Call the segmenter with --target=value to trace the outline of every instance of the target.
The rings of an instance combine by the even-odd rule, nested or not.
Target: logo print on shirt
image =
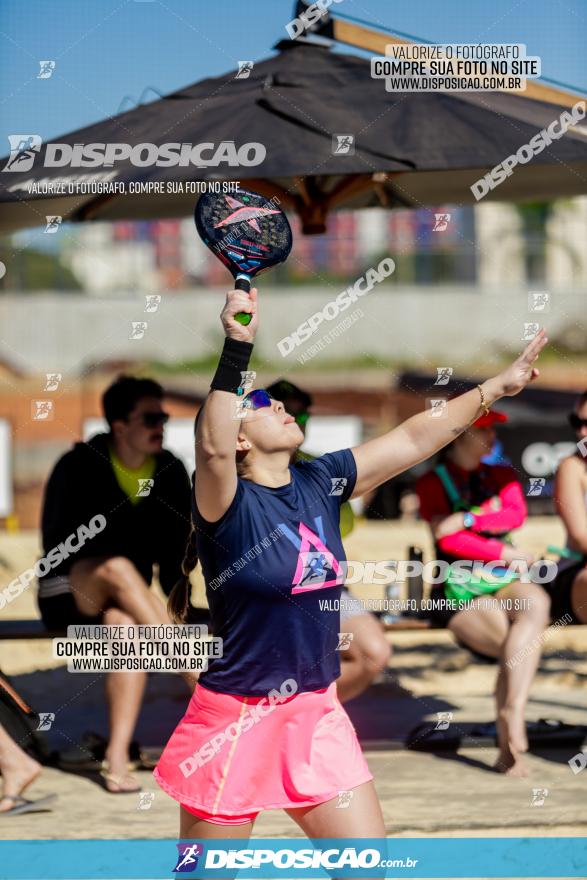
[[[323,526],[322,517],[316,517],[314,521],[317,534],[302,522],[298,524],[299,537],[283,523],[277,524],[283,533],[298,551],[298,558],[296,568],[292,582],[292,595],[315,590],[341,585],[344,581],[344,575],[343,570],[339,562],[327,548]]]

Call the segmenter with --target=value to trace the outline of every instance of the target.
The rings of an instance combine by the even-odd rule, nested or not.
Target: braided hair
[[[190,575],[197,565],[198,559],[196,544],[196,530],[192,523],[181,566],[182,575],[174,586],[169,596],[167,604],[167,610],[173,622],[178,623],[184,623],[188,621],[191,604],[190,599],[191,588]]]
[[[190,600],[191,590],[190,574],[196,568],[198,561],[196,542],[196,530],[192,519],[191,526],[181,566],[182,575],[172,589],[167,601],[167,611],[172,621],[180,624],[188,621],[191,604]],[[203,404],[198,411],[194,423],[194,440],[197,430],[198,422],[203,411]]]
[[[198,561],[196,542],[196,529],[192,519],[191,528],[187,542],[181,567],[182,575],[173,588],[169,596],[167,604],[167,610],[172,621],[176,623],[185,623],[189,621],[189,614],[191,606],[190,600],[191,588],[190,575],[197,565]],[[204,408],[203,403],[196,416],[194,424],[194,438],[197,431],[198,423]],[[239,468],[238,455],[237,453],[237,474],[243,469]]]

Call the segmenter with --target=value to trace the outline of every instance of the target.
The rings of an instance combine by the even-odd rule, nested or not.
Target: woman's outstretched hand
[[[226,336],[235,340],[253,343],[258,324],[257,309],[257,289],[253,287],[248,293],[241,290],[232,290],[227,295],[225,304],[220,316],[224,330]],[[242,312],[253,314],[249,325],[243,325],[235,319],[235,315]]]
[[[500,383],[501,396],[513,396],[519,393],[525,386],[539,375],[539,371],[533,365],[548,341],[545,330],[541,328],[519,357],[508,367],[496,376],[496,380]]]

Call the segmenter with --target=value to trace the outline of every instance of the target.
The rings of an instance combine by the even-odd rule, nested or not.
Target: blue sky
[[[0,4],[0,75],[2,83],[2,111],[0,121],[0,155],[8,151],[7,133],[36,132],[46,140],[116,113],[126,94],[136,99],[149,85],[164,93],[236,67],[237,60],[266,58],[275,42],[287,36],[283,26],[292,17],[293,0],[156,0],[149,2],[128,0],[6,0]],[[587,93],[587,63],[585,59],[585,34],[587,30],[587,0],[345,0],[333,6],[334,12],[370,21],[435,42],[523,42],[529,54],[541,56],[543,75],[572,85]],[[38,80],[39,60],[55,59],[58,65],[50,80]]]

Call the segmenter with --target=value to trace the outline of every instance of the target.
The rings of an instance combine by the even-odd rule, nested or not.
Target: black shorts
[[[64,630],[71,625],[96,625],[102,623],[102,614],[95,616],[87,616],[81,613],[77,607],[72,593],[62,593],[52,596],[38,596],[37,601],[42,620],[46,627],[51,630]]]
[[[542,585],[545,590],[551,598],[551,621],[554,622],[568,615],[573,619],[568,623],[575,624],[581,623],[576,616],[572,607],[571,594],[574,581],[577,575],[585,566],[586,559],[583,560],[571,566],[564,568],[557,576],[554,580],[547,584]]]

